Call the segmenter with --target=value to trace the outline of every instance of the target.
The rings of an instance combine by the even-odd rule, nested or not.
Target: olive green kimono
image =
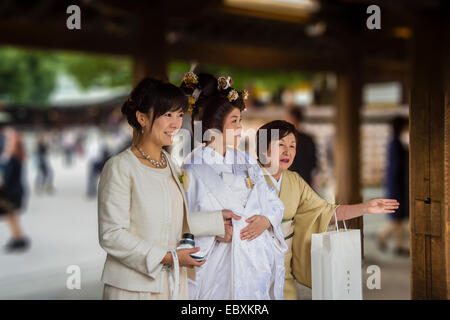
[[[311,288],[311,242],[312,234],[325,232],[338,205],[331,204],[322,198],[295,172],[287,170],[283,173],[279,196],[285,207],[283,219],[282,223],[282,227],[289,249],[285,256],[285,266],[286,270],[284,292],[284,298],[287,300],[296,300],[297,296],[294,279],[303,285]],[[269,175],[264,176],[271,187],[275,187]]]

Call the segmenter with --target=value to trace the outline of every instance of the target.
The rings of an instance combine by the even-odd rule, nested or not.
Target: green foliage
[[[82,89],[89,89],[95,87],[111,87],[130,86],[132,82],[132,60],[128,57],[121,57],[64,52],[32,50],[8,47],[0,47],[0,100],[10,103],[38,105],[48,105],[49,96],[55,88],[58,75],[64,73],[74,78]],[[311,75],[297,72],[287,72],[268,70],[257,70],[208,65],[201,65],[198,72],[207,72],[217,76],[231,76],[233,80],[233,86],[239,90],[252,86],[257,88],[274,92],[282,88],[295,87],[298,83],[310,80]],[[183,75],[190,67],[189,63],[176,61],[169,64],[169,78],[173,83],[179,84]]]
[[[131,84],[131,59],[124,57],[115,57],[63,52],[31,50],[8,47],[0,47],[0,100],[12,103],[30,105],[47,105],[50,95],[56,86],[58,74],[65,73],[73,77],[82,89],[88,89],[94,87],[117,87]]]
[[[55,87],[56,75],[54,55],[47,53],[36,51],[30,51],[13,48],[5,47],[0,49],[0,99],[12,103],[25,104],[32,103],[35,105],[47,104],[49,95]]]
[[[116,87],[130,85],[132,82],[132,63],[131,59],[124,57],[101,56],[95,55],[62,53],[59,57],[60,63],[65,72],[74,77],[82,89],[88,89],[94,87]]]

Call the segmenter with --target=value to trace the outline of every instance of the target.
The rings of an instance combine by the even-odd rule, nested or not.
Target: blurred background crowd
[[[102,290],[100,280],[105,254],[98,244],[96,199],[98,178],[106,160],[131,145],[131,130],[119,111],[140,75],[164,62],[164,71],[169,81],[179,86],[184,73],[195,67],[195,72],[204,72],[219,76],[230,76],[236,89],[250,91],[243,117],[243,141],[251,145],[252,134],[263,124],[276,119],[284,119],[294,124],[298,131],[297,157],[290,170],[295,170],[323,197],[334,203],[337,186],[336,157],[346,149],[336,149],[338,112],[339,98],[338,74],[332,70],[365,35],[366,1],[282,1],[255,1],[258,5],[248,5],[246,1],[199,1],[205,10],[189,8],[175,1],[167,1],[164,13],[137,0],[125,5],[116,1],[78,1],[82,11],[82,30],[67,34],[65,6],[47,0],[36,6],[29,1],[0,6],[0,16],[12,16],[8,21],[0,23],[0,30],[11,28],[12,33],[1,32],[0,49],[0,299],[100,299]],[[409,82],[404,80],[403,59],[412,30],[395,24],[395,29],[383,28],[386,38],[367,41],[365,50],[384,60],[376,61],[369,57],[361,95],[359,138],[359,153],[361,200],[378,197],[387,197],[399,200],[401,207],[395,215],[364,216],[364,238],[363,283],[365,299],[410,299],[409,220]],[[364,268],[370,265],[381,266],[382,284],[381,290],[369,290],[364,283],[368,276]],[[82,290],[67,290],[67,268],[73,264],[81,268]],[[357,21],[365,29],[353,38],[348,35]],[[167,30],[159,29],[159,21],[167,17]],[[37,21],[40,16],[48,18],[41,24],[25,24]],[[403,11],[390,4],[394,16]],[[155,53],[161,42],[169,48]],[[393,63],[391,57],[400,58],[402,63]],[[134,47],[137,39],[147,39]],[[241,60],[253,64],[245,68]],[[315,69],[316,61],[325,61]],[[285,62],[272,58],[285,57]],[[58,30],[55,20],[63,26]]]

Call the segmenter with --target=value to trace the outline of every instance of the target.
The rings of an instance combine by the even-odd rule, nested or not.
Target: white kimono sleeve
[[[224,224],[221,210],[207,211],[205,212],[200,206],[200,198],[205,195],[201,192],[199,184],[199,179],[192,170],[189,170],[189,165],[183,167],[183,183],[187,202],[189,227],[191,231],[196,237],[205,236],[216,236],[223,237],[225,234]]]

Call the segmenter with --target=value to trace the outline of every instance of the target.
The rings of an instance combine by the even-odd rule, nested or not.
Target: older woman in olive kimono
[[[260,164],[265,170],[267,183],[276,191],[283,203],[285,208],[281,227],[289,248],[285,258],[285,266],[286,270],[284,292],[284,299],[297,299],[297,295],[294,280],[307,287],[311,288],[311,234],[325,232],[330,222],[334,221],[335,210],[338,221],[350,219],[366,214],[394,213],[399,204],[396,200],[388,199],[373,199],[363,203],[351,205],[337,205],[329,203],[318,195],[297,173],[288,170],[294,159],[296,152],[296,145],[295,128],[290,124],[284,121],[277,120],[266,124],[259,128],[257,134],[257,152]],[[267,132],[267,144],[261,148],[260,141]],[[276,140],[271,137],[278,137]]]

